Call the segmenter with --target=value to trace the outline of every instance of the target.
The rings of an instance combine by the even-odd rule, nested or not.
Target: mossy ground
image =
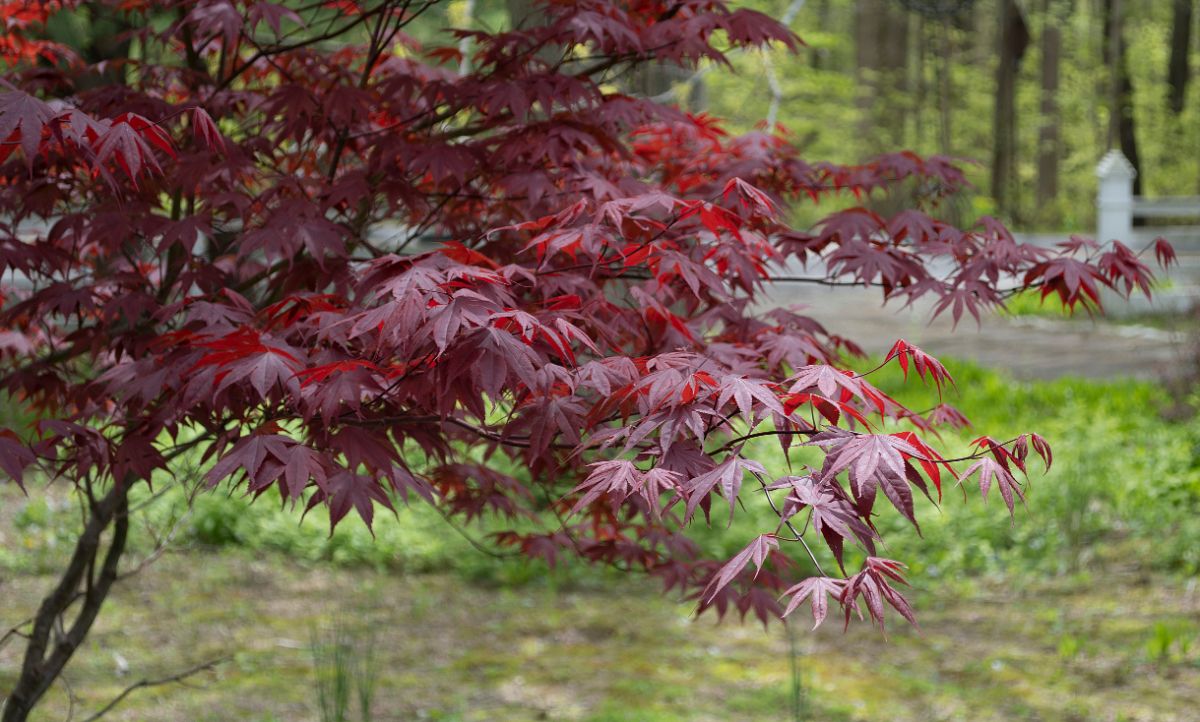
[[[214,656],[230,655],[229,661],[182,684],[137,690],[110,718],[153,721],[317,720],[309,639],[313,630],[338,619],[362,639],[372,638],[379,673],[375,720],[575,720],[617,722],[789,719],[792,689],[787,633],[782,627],[691,619],[689,606],[671,601],[640,581],[531,582],[513,589],[466,581],[459,575],[409,575],[360,569],[297,565],[282,558],[229,550],[184,552],[168,555],[120,588],[66,674],[76,699],[76,716],[96,708],[137,679],[164,676]],[[1189,720],[1200,707],[1200,595],[1186,582],[1130,572],[1054,579],[1015,591],[1008,585],[984,582],[917,594],[922,628],[889,627],[887,638],[861,624],[844,634],[835,620],[815,633],[797,630],[806,720],[945,720]],[[10,624],[29,612],[51,578],[21,574],[4,580],[2,622]],[[66,720],[69,710],[68,689],[60,683],[35,719]],[[15,648],[0,651],[0,686],[15,676]],[[129,665],[126,675],[117,674],[118,655]]]

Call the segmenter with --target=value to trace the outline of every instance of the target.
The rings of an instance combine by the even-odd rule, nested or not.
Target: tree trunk
[[[1134,182],[1134,195],[1141,196],[1145,186],[1144,173],[1138,149],[1133,101],[1133,86],[1128,64],[1124,24],[1123,0],[1104,0],[1103,13],[1105,37],[1103,60],[1109,70],[1112,85],[1110,103],[1109,147],[1117,144],[1137,172]],[[1141,225],[1139,219],[1135,219],[1135,225]]]
[[[994,103],[992,172],[991,177],[992,194],[1000,213],[1012,213],[1014,209],[1013,189],[1016,172],[1016,128],[1017,122],[1015,106],[1017,75],[1020,61],[1030,43],[1030,35],[1022,13],[1014,0],[999,0],[999,59],[996,72],[996,98]]]
[[[816,28],[821,34],[829,32],[831,24],[830,13],[830,0],[815,0],[816,10],[815,14],[816,18]],[[815,70],[822,69],[825,65],[825,58],[827,51],[815,48],[811,48],[808,54],[811,66]]]
[[[927,24],[924,16],[916,13],[913,22],[915,26],[916,56],[913,71],[911,85],[914,89],[914,128],[915,140],[913,145],[920,147],[924,145],[926,131],[925,126],[925,114],[922,110],[926,107],[928,100],[928,89],[926,80],[927,40]]]
[[[1040,122],[1038,144],[1037,204],[1040,208],[1057,197],[1060,149],[1059,129],[1060,121],[1058,104],[1059,78],[1062,39],[1058,16],[1052,10],[1053,0],[1043,0],[1043,24],[1041,40],[1041,77]]]
[[[1185,104],[1187,86],[1190,79],[1189,54],[1190,49],[1193,12],[1193,0],[1173,0],[1173,10],[1170,59],[1169,59],[1167,80],[1168,84],[1168,106],[1174,115],[1180,115]]]
[[[860,132],[874,153],[903,144],[908,119],[907,98],[902,97],[908,88],[909,21],[907,15],[891,0],[856,0],[855,12],[856,79],[859,85],[858,102],[860,113]]]
[[[952,105],[953,85],[951,74],[954,51],[951,29],[951,22],[947,19],[942,19],[940,26],[940,44],[941,50],[938,67],[939,141],[940,152],[945,155],[952,155],[952,133],[953,109]]]
[[[2,722],[25,722],[36,705],[59,677],[67,663],[84,640],[118,576],[118,565],[125,548],[128,531],[128,485],[114,485],[107,495],[89,505],[90,516],[76,544],[71,560],[57,584],[43,600],[36,614],[26,647],[20,675],[4,704]],[[111,528],[111,538],[101,564],[102,538]],[[81,603],[68,628],[67,614],[77,601]]]

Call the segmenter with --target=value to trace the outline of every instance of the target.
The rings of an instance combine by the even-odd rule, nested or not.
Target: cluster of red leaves
[[[983,494],[995,485],[1011,511],[1030,448],[1050,463],[1046,441],[1032,434],[1002,444],[984,436],[966,458],[946,459],[921,436],[968,422],[944,403],[921,417],[838,363],[857,348],[794,309],[753,312],[765,284],[793,259],[817,268],[806,282],[876,286],[886,298],[934,298],[934,312],[976,316],[1021,288],[1039,288],[1068,305],[1098,306],[1100,288],[1149,291],[1150,270],[1130,249],[1078,240],[1057,251],[1021,244],[993,218],[961,230],[916,208],[886,218],[861,206],[833,213],[807,232],[787,227],[780,210],[786,203],[845,193],[861,198],[903,182],[932,188],[931,202],[963,186],[963,175],[949,160],[896,152],[854,167],[805,162],[779,134],[728,135],[717,121],[616,92],[612,80],[642,62],[723,62],[715,37],[735,48],[797,39],[772,19],[713,0],[541,2],[536,20],[506,32],[458,31],[443,46],[425,47],[405,31],[435,4],[397,0],[286,5],[248,0],[116,2],[145,57],[117,83],[81,82],[90,69],[43,54],[38,45],[5,46],[3,62],[15,68],[0,95],[0,267],[4,275],[0,387],[45,418],[33,437],[0,430],[0,469],[17,480],[35,463],[69,479],[107,477],[120,486],[149,480],[189,447],[213,461],[207,480],[329,508],[335,525],[352,510],[370,525],[376,509],[412,492],[464,522],[487,515],[515,522],[496,542],[551,561],[566,553],[652,574],[720,612],[786,615],[807,599],[819,625],[832,598],[849,617],[863,612],[882,624],[885,605],[911,621],[900,563],[875,557],[878,494],[915,525],[915,491],[940,500],[943,481],[977,476]],[[704,560],[685,532],[714,505],[768,507],[775,521],[730,561]],[[761,435],[824,453],[824,463],[797,475],[748,457]],[[937,360],[901,340],[886,358],[941,388],[951,377]],[[865,555],[858,572],[845,571],[847,545]],[[21,12],[7,14],[10,27],[45,20]]]
[[[54,14],[61,11],[71,3],[60,0],[2,0],[0,7],[0,67],[33,64],[40,62],[78,64],[78,59],[75,53],[68,47],[43,37],[47,20]]]

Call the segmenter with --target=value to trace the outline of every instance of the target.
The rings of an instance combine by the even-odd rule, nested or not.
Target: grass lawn
[[[505,589],[451,575],[417,575],[295,564],[284,559],[227,550],[170,554],[119,589],[66,675],[77,698],[76,715],[93,710],[137,679],[165,676],[211,657],[231,655],[230,661],[187,682],[136,691],[110,718],[128,720],[317,720],[310,641],[313,630],[338,619],[363,643],[372,640],[379,673],[374,720],[580,720],[612,722],[790,719],[792,687],[787,633],[783,628],[690,619],[688,606],[674,603],[640,581],[527,584]],[[796,630],[806,720],[1191,720],[1200,706],[1200,645],[1196,645],[1200,599],[1192,584],[1129,571],[1044,581],[1016,591],[982,581],[918,597],[922,628],[889,627],[887,640],[863,624],[843,633],[836,621],[815,633]],[[24,575],[4,579],[2,621],[9,624],[32,608],[49,577]],[[36,719],[63,720],[69,713],[68,688],[58,685]],[[0,653],[0,685],[15,675],[14,649]],[[129,668],[118,675],[118,658]]]
[[[578,569],[550,573],[534,564],[496,564],[471,549],[430,510],[417,507],[378,518],[375,539],[358,523],[343,525],[331,538],[319,510],[297,524],[298,514],[217,494],[200,496],[168,554],[117,589],[90,636],[35,719],[62,720],[84,718],[137,680],[165,677],[211,658],[229,656],[217,669],[177,683],[137,690],[108,718],[124,720],[285,722],[319,720],[311,640],[336,623],[372,653],[378,677],[374,720],[662,722],[690,720],[791,720],[794,689],[790,638],[785,628],[691,619],[691,607],[662,596],[644,580]],[[1039,430],[1055,444],[1055,468],[1048,476],[1033,476],[1029,504],[1011,522],[996,498],[986,506],[949,492],[941,510],[925,504],[921,518],[924,541],[891,516],[880,517],[889,555],[911,563],[920,631],[893,622],[886,638],[863,623],[843,633],[835,618],[815,634],[804,629],[802,609],[794,637],[805,721],[1041,720],[1195,720],[1200,709],[1200,594],[1194,581],[1200,564],[1200,424],[1163,420],[1164,394],[1150,384],[1069,380],[1021,384],[975,366],[953,364],[961,394],[951,399],[983,430],[1003,439],[1020,430]],[[34,483],[29,497],[0,484],[0,630],[29,617],[69,548],[78,516],[61,483],[47,492]],[[134,526],[130,565],[153,546],[140,522],[162,529],[183,509],[182,495],[166,495]],[[733,554],[757,530],[744,516],[730,528],[699,533],[713,554]],[[0,649],[0,690],[16,677],[18,643]],[[894,374],[879,382],[917,407],[927,388],[902,386]],[[963,448],[970,434],[945,438],[950,452]]]

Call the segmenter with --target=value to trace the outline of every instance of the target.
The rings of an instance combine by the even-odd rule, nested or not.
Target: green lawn
[[[661,596],[644,581],[577,567],[551,572],[533,563],[499,563],[478,553],[428,509],[417,506],[377,520],[375,540],[355,521],[331,536],[319,511],[299,523],[295,512],[219,494],[203,496],[179,524],[173,552],[121,587],[67,673],[80,719],[139,678],[164,676],[215,656],[231,655],[229,662],[188,682],[136,691],[111,718],[135,720],[317,720],[311,643],[314,630],[339,622],[360,640],[372,640],[378,675],[375,720],[787,720],[795,690],[803,691],[804,720],[1183,720],[1200,707],[1200,599],[1192,580],[1200,564],[1200,480],[1197,423],[1162,420],[1168,400],[1153,384],[1069,381],[1018,384],[970,365],[950,364],[962,393],[951,399],[979,428],[1002,439],[1019,430],[1038,430],[1055,444],[1055,468],[1032,479],[1028,507],[1011,521],[997,498],[985,505],[949,491],[941,509],[925,504],[921,540],[893,515],[879,519],[889,543],[884,553],[910,563],[921,630],[890,625],[887,640],[863,624],[843,634],[835,619],[816,634],[796,630],[800,686],[794,685],[786,630],[691,619],[690,607]],[[25,497],[8,484],[0,488],[0,626],[28,617],[70,543],[77,514],[63,487]],[[181,494],[169,491],[145,510],[135,530],[131,563],[152,548],[148,529],[166,529],[186,508]],[[715,553],[731,553],[755,532],[754,519],[744,517],[728,529],[698,530],[699,539]],[[878,383],[918,409],[928,405],[929,390],[890,375]],[[70,704],[66,685],[58,686],[39,719],[66,720]],[[0,687],[16,674],[16,644],[0,651]],[[946,436],[946,452],[961,452],[970,434]],[[763,455],[782,467],[781,453],[765,443]]]
[[[181,685],[160,686],[133,693],[114,720],[317,720],[309,639],[314,628],[340,619],[359,640],[373,639],[378,676],[375,720],[565,720],[663,722],[679,720],[788,720],[792,689],[786,630],[690,619],[690,609],[665,599],[639,581],[555,585],[539,581],[512,588],[470,582],[457,575],[410,575],[318,565],[314,567],[231,549],[217,552],[169,555],[120,590],[67,675],[81,710],[93,710],[137,678],[162,676],[212,657],[233,655],[230,661]],[[1011,588],[991,581],[918,593],[922,629],[891,628],[887,639],[861,624],[844,634],[835,622],[816,633],[796,631],[806,720],[1186,720],[1200,705],[1199,601],[1184,581],[1128,571],[1066,577]],[[32,606],[47,577],[21,576],[5,580],[5,622]],[[65,720],[69,706],[66,687],[58,686],[37,719]],[[0,684],[15,674],[12,652],[0,653]],[[128,674],[117,675],[116,654],[128,662]]]

